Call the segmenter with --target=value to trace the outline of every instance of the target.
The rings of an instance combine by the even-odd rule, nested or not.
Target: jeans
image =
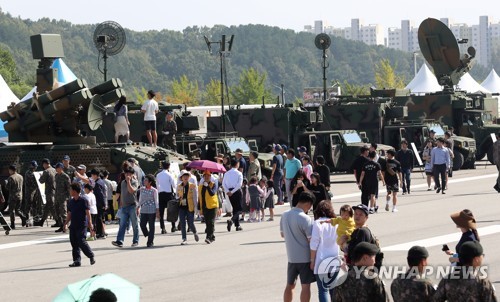
[[[140,216],[140,225],[143,235],[148,237],[147,245],[149,246],[149,245],[153,244],[154,239],[155,227],[156,214],[154,213],[141,213]],[[148,231],[147,224],[149,224],[149,229]]]
[[[194,212],[189,212],[189,210],[181,207],[180,209],[179,207],[179,216],[180,224],[181,228],[182,240],[187,240],[186,223],[186,218],[189,227],[193,233],[193,234],[197,234],[196,228],[194,224]]]
[[[319,302],[328,302],[332,301],[333,293],[333,288],[329,289],[324,287],[323,282],[320,275],[316,274],[316,281],[318,289],[318,294]]]
[[[164,218],[165,209],[167,209],[168,205],[168,201],[174,199],[172,193],[162,192],[160,192],[159,195],[159,206],[160,222],[160,226],[163,231],[165,229]],[[175,222],[173,222],[171,227],[175,227]]]
[[[86,227],[80,228],[73,228],[72,229],[70,225],[69,232],[70,241],[72,248],[72,252],[73,262],[77,263],[81,263],[80,249],[88,258],[93,258],[94,255],[91,249],[86,240],[86,233],[87,229]]]
[[[218,208],[213,208],[215,209],[204,209],[203,212],[204,217],[206,226],[206,239],[213,241],[215,240],[214,229],[215,231],[215,220],[217,209]]]
[[[402,175],[403,188],[403,192],[410,192],[411,176],[411,169],[401,169]]]
[[[435,164],[433,168],[433,172],[435,185],[443,190],[445,190],[446,186],[446,164],[442,164],[438,165]],[[439,181],[439,176],[441,176],[441,184]]]
[[[139,243],[139,235],[137,217],[136,209],[136,205],[134,204],[128,206],[122,207],[119,229],[117,236],[117,241],[123,243],[126,229],[130,221],[132,225],[133,233],[133,243]]]
[[[275,193],[277,196],[277,201],[279,202],[283,202],[283,193],[281,189],[282,180],[283,176],[280,174],[276,174],[274,175],[273,176],[273,185]]]
[[[292,200],[291,187],[291,183],[293,179],[285,179],[286,196],[291,207],[292,207]]]

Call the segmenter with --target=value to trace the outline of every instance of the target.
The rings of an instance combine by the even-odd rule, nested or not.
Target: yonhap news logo
[[[342,284],[347,278],[347,274],[342,268],[344,262],[342,257],[337,256],[335,257],[329,257],[322,260],[318,268],[318,276],[322,284],[323,288],[328,289],[332,289]]]

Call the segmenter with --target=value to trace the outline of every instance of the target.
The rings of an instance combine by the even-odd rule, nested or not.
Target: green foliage
[[[143,87],[142,87],[139,89],[134,87],[133,91],[132,98],[138,102],[136,103],[143,104],[147,99],[147,90]]]
[[[21,80],[17,73],[16,68],[16,64],[9,50],[7,50],[0,47],[0,74],[4,79],[7,84],[16,96],[20,98],[30,91],[31,87],[25,82]]]
[[[221,103],[221,94],[220,90],[221,88],[220,81],[217,81],[213,79],[205,86],[205,88],[203,100],[203,105],[207,106],[216,105],[220,105]]]
[[[405,83],[404,78],[397,75],[396,74],[393,67],[388,59],[381,59],[375,67],[375,81],[377,88],[403,88],[406,86]]]
[[[198,83],[194,81],[190,81],[186,75],[182,75],[179,80],[174,80],[170,85],[170,94],[167,95],[166,99],[168,103],[177,104],[185,104],[188,106],[195,106],[199,105],[198,94]]]
[[[232,99],[231,104],[258,104],[262,103],[262,98],[264,97],[265,102],[271,102],[273,97],[270,90],[266,88],[266,81],[267,77],[266,73],[260,73],[254,68],[249,68],[241,73],[239,82],[237,86],[233,87],[231,91]]]
[[[350,95],[354,96],[369,95],[370,93],[369,86],[371,85],[362,85],[349,83],[346,79],[341,86],[341,89],[342,95]]]

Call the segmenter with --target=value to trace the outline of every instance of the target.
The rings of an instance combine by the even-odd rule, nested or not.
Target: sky
[[[278,0],[120,0],[88,0],[84,1],[66,0],[0,0],[0,9],[16,17],[34,20],[44,17],[52,19],[63,19],[75,24],[95,24],[110,20],[117,22],[126,28],[138,31],[166,29],[180,31],[189,26],[212,26],[216,24],[229,25],[261,24],[299,31],[306,25],[313,25],[315,20],[323,20],[328,25],[336,27],[349,27],[352,18],[362,19],[364,24],[381,24],[386,32],[388,27],[400,27],[402,19],[412,20],[416,28],[424,18],[431,17],[436,18],[449,17],[453,23],[466,23],[470,25],[479,24],[479,16],[488,15],[497,23],[500,18],[500,0],[478,0],[474,1],[456,0],[412,0]]]

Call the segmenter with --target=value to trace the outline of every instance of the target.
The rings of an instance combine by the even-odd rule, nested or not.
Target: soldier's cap
[[[58,168],[64,168],[64,167],[63,163],[59,162],[55,165],[56,170]]]
[[[429,255],[427,250],[425,247],[421,246],[414,246],[409,249],[407,257],[409,259],[424,259],[428,258]]]
[[[167,114],[168,115],[173,116],[173,112],[172,111],[168,111]]]
[[[288,146],[284,144],[282,144],[281,147],[284,151],[287,151],[288,150]]]
[[[63,160],[70,160],[70,159],[69,155],[64,155]]]
[[[380,251],[378,247],[374,244],[367,242],[362,242],[357,244],[353,251],[354,256],[353,259],[360,258],[358,257],[364,255],[368,255],[372,256],[378,254]]]
[[[92,175],[100,175],[100,172],[96,169],[95,168],[91,170],[90,173]]]
[[[86,171],[86,166],[82,164],[77,167],[78,170],[82,170]]]
[[[433,133],[437,133],[432,129],[428,132]]]
[[[459,254],[460,262],[469,262],[466,260],[474,259],[472,258],[477,257],[483,255],[483,249],[481,245],[478,241],[468,241],[464,243],[463,243],[461,247],[460,246]]]
[[[469,215],[464,211],[459,211],[461,212],[454,213],[450,215],[451,218],[455,224],[459,227],[460,227],[468,229],[476,229],[477,227],[475,218],[471,215]]]
[[[360,205],[354,206],[353,205],[352,209],[355,210],[357,209],[363,211],[366,215],[367,217],[369,214],[369,210],[367,206],[363,204],[358,204]]]
[[[42,165],[43,163],[50,164],[50,159],[46,158],[42,159]]]
[[[283,148],[278,144],[276,146],[275,144],[274,150],[279,151]]]
[[[34,168],[38,167],[38,165],[36,161],[34,160],[33,159],[30,163],[30,166]]]
[[[243,154],[243,153],[242,149],[238,148],[235,150],[236,155],[237,154]]]
[[[299,147],[297,148],[298,152],[307,152],[307,148],[304,146]]]

